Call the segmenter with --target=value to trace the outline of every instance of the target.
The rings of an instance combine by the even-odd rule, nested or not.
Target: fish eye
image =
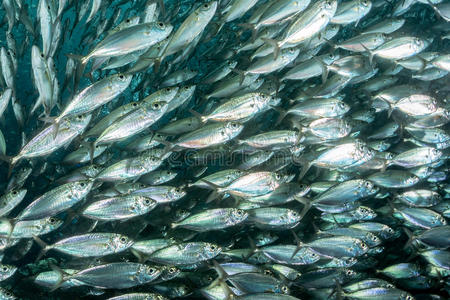
[[[170,268],[169,269],[169,273],[175,273],[176,271],[177,270],[173,267],[172,267]]]
[[[288,291],[288,287],[287,286],[283,286],[281,289],[283,293],[287,293]]]
[[[393,229],[389,228],[387,230],[388,233],[393,233]]]
[[[351,270],[347,270],[346,273],[347,276],[349,276],[353,275],[353,271]]]
[[[82,115],[79,115],[78,114],[77,119],[81,120],[82,119]]]
[[[181,191],[181,189],[180,188],[176,188],[175,191],[176,193],[180,193]]]
[[[189,86],[185,86],[184,88],[185,90],[189,90]]]
[[[55,223],[56,221],[56,219],[55,218],[51,218],[49,219],[50,223]]]
[[[130,19],[126,19],[126,23],[130,23],[132,21]]]
[[[145,204],[149,205],[147,204],[150,204],[150,200],[149,199],[145,199],[144,203],[145,201]]]
[[[18,192],[15,190],[11,193],[14,195],[17,195]]]
[[[12,296],[12,295],[8,290],[7,292],[6,290],[5,295],[8,297]]]
[[[209,8],[209,4],[207,3],[202,6],[206,9]]]
[[[241,210],[237,210],[236,213],[238,216],[242,216],[243,215],[243,211]]]
[[[154,109],[159,109],[160,107],[161,106],[157,103],[154,103],[153,106]]]
[[[281,179],[281,175],[277,173],[276,175],[275,173],[275,177],[278,181],[279,180]]]
[[[50,5],[48,5],[47,8],[49,11],[51,9]]]
[[[171,88],[169,86],[167,89],[166,87],[166,92],[170,92],[171,90]]]
[[[210,250],[215,251],[217,248],[215,245],[210,245]]]
[[[164,28],[164,23],[160,22],[159,21],[158,25],[160,28]]]
[[[41,58],[44,58],[45,57],[43,53],[40,54]]]
[[[156,270],[154,268],[150,268],[149,271],[150,275],[151,274],[155,273]]]
[[[121,79],[124,79],[124,76],[123,75],[119,75],[120,80]]]
[[[138,106],[137,102],[133,102],[132,105],[133,107],[137,107]]]
[[[122,243],[125,243],[127,239],[125,237],[121,237],[120,240]]]
[[[79,186],[84,187],[85,185],[85,183],[83,182],[79,184],[81,185]]]
[[[7,266],[3,266],[2,269],[3,273],[4,272],[8,271],[9,268]]]

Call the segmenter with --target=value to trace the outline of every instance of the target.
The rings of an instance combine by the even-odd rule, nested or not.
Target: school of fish
[[[0,17],[0,299],[126,299],[293,300],[297,299],[418,300],[450,299],[450,125],[450,1],[446,0],[51,0],[1,0]]]

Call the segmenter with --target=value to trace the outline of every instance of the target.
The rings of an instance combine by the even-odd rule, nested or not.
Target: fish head
[[[174,187],[170,189],[169,194],[169,198],[173,201],[175,201],[182,198],[186,195],[186,192],[184,188],[180,187]]]
[[[325,0],[319,5],[322,7],[320,7],[323,14],[323,17],[331,18],[335,13],[337,9],[337,0]]]
[[[440,158],[442,155],[442,151],[439,150],[434,148],[430,148],[428,152],[425,156],[426,160],[430,162],[433,162]]]
[[[411,44],[410,45],[411,49],[414,50],[415,53],[417,53],[424,49],[425,48],[429,45],[429,43],[428,41],[417,38],[413,38],[413,40]]]
[[[201,5],[198,10],[200,15],[202,15],[209,16],[211,13],[214,14],[217,8],[218,3],[216,2],[218,1],[210,1],[212,2],[208,2]]]
[[[405,185],[410,186],[414,185],[418,183],[420,179],[418,176],[413,175],[409,177],[405,180]]]
[[[138,278],[136,278],[139,282],[146,283],[152,280],[153,279],[159,277],[161,274],[161,269],[155,266],[143,265],[141,265],[138,272],[134,275]]]
[[[359,3],[359,5],[360,9],[369,10],[372,6],[372,2],[369,0],[361,0]]]
[[[111,85],[115,88],[122,90],[126,89],[130,83],[132,79],[133,75],[129,74],[115,74],[111,79]]]
[[[12,265],[2,264],[0,266],[0,279],[4,279],[8,278],[14,274],[16,271],[17,269],[18,268]]]
[[[289,209],[286,214],[286,220],[288,224],[294,224],[301,221],[301,216],[297,211]]]
[[[94,183],[94,181],[92,180],[81,180],[83,181],[76,182],[74,185],[73,189],[76,194],[80,196],[85,195],[90,191]]]
[[[136,198],[136,203],[135,208],[139,211],[147,211],[156,205],[157,203],[156,201],[150,198],[142,196],[140,196]]]
[[[231,139],[235,137],[242,131],[244,127],[241,123],[235,122],[227,122],[225,125],[225,134]]]
[[[41,231],[47,232],[52,231],[58,228],[63,224],[63,220],[53,217],[49,217],[44,219],[40,221],[43,230]]]
[[[216,257],[222,250],[223,249],[219,246],[215,244],[211,243],[205,243],[203,251],[206,257],[210,259]]]
[[[356,216],[357,214],[358,219],[363,220],[370,220],[376,217],[377,215],[373,210],[367,207],[361,206],[355,210]]]
[[[134,241],[128,237],[124,235],[119,234],[115,234],[112,238],[112,246],[115,250],[115,252],[120,252],[131,247],[134,243]]]
[[[182,271],[178,268],[174,266],[164,266],[163,268],[162,266],[161,276],[160,276],[163,281],[166,281],[171,280],[177,277],[181,272]]]
[[[233,209],[230,214],[231,223],[236,224],[243,222],[248,217],[248,213],[245,211],[241,209]]]
[[[156,101],[151,104],[150,109],[155,112],[161,112],[165,110],[167,110],[168,104],[168,102],[164,101]]]
[[[410,294],[406,292],[402,293],[399,297],[399,299],[404,300],[415,300],[415,298]]]
[[[316,252],[309,248],[301,248],[299,252],[298,251],[299,255],[301,252],[302,261],[303,259],[306,264],[312,264],[320,260],[320,255],[316,253]],[[297,255],[298,254],[294,255],[297,256]]]

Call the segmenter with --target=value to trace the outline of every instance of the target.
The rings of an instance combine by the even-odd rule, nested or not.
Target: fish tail
[[[281,43],[276,40],[268,38],[261,38],[263,41],[270,45],[274,48],[274,59],[276,59],[278,58],[281,46],[282,46]]]
[[[369,56],[369,61],[371,66],[373,66],[373,64],[374,52],[366,47],[363,43],[360,43],[360,44],[365,50],[366,51],[368,52]]]
[[[37,244],[42,248],[36,259],[36,262],[40,260],[47,252],[49,249],[49,245],[46,243],[41,239],[38,236],[34,235],[32,237]]]
[[[208,121],[207,117],[203,116],[199,113],[193,110],[194,109],[189,109],[189,112],[194,116],[202,123],[204,123]]]
[[[245,29],[247,29],[252,31],[252,42],[254,42],[255,41],[257,36],[258,30],[257,26],[255,24],[247,23],[242,23],[237,25]]]

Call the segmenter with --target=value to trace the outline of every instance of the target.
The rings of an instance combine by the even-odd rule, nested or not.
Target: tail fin
[[[46,123],[51,123],[54,127],[52,131],[53,131],[53,139],[55,139],[58,133],[60,125],[60,119],[59,121],[58,117],[49,117],[45,116],[45,117],[40,118],[40,120],[45,122]]]
[[[267,38],[261,38],[262,40],[268,44],[270,44],[273,48],[274,46],[274,59],[277,59],[280,51],[281,46],[280,42],[277,41],[273,39]]]
[[[374,55],[373,51],[369,49],[362,43],[359,44],[366,50],[364,51],[367,51],[369,55],[369,59],[370,65],[373,65],[373,61]]]
[[[208,120],[208,118],[193,110],[194,109],[189,109],[189,112],[194,116],[202,123],[206,123]]]
[[[252,31],[252,41],[253,43],[256,39],[258,31],[258,29],[255,24],[247,23],[242,23],[237,25],[245,29],[247,29]]]
[[[294,238],[295,242],[297,246],[290,258],[291,259],[293,259],[297,253],[301,250],[302,247],[304,247],[304,245],[298,237],[296,233],[292,230],[291,231],[291,232]]]
[[[36,259],[36,262],[40,260],[46,253],[50,248],[48,244],[46,243],[41,239],[38,236],[34,235],[32,236],[36,243],[42,248]]]
[[[57,273],[58,273],[59,277],[57,282],[55,284],[51,289],[50,292],[52,292],[56,290],[65,282],[71,279],[71,276],[74,276],[67,273],[59,267],[51,263],[50,262],[50,266],[53,271]]]
[[[322,61],[316,57],[313,57],[319,64],[322,70],[322,82],[324,85],[326,81],[328,76],[329,70],[327,65]]]
[[[236,73],[240,76],[240,80],[239,84],[241,87],[245,78],[245,71],[243,71],[235,68],[231,70]]]
[[[8,171],[8,180],[11,176],[12,172],[14,168],[14,167],[20,159],[18,156],[14,157],[4,155],[0,155],[0,161],[4,161],[4,162],[8,163],[9,166]]]
[[[413,243],[415,239],[415,237],[411,231],[405,227],[403,229],[405,233],[408,237],[408,240],[403,248],[404,249],[406,249],[410,247]]]

